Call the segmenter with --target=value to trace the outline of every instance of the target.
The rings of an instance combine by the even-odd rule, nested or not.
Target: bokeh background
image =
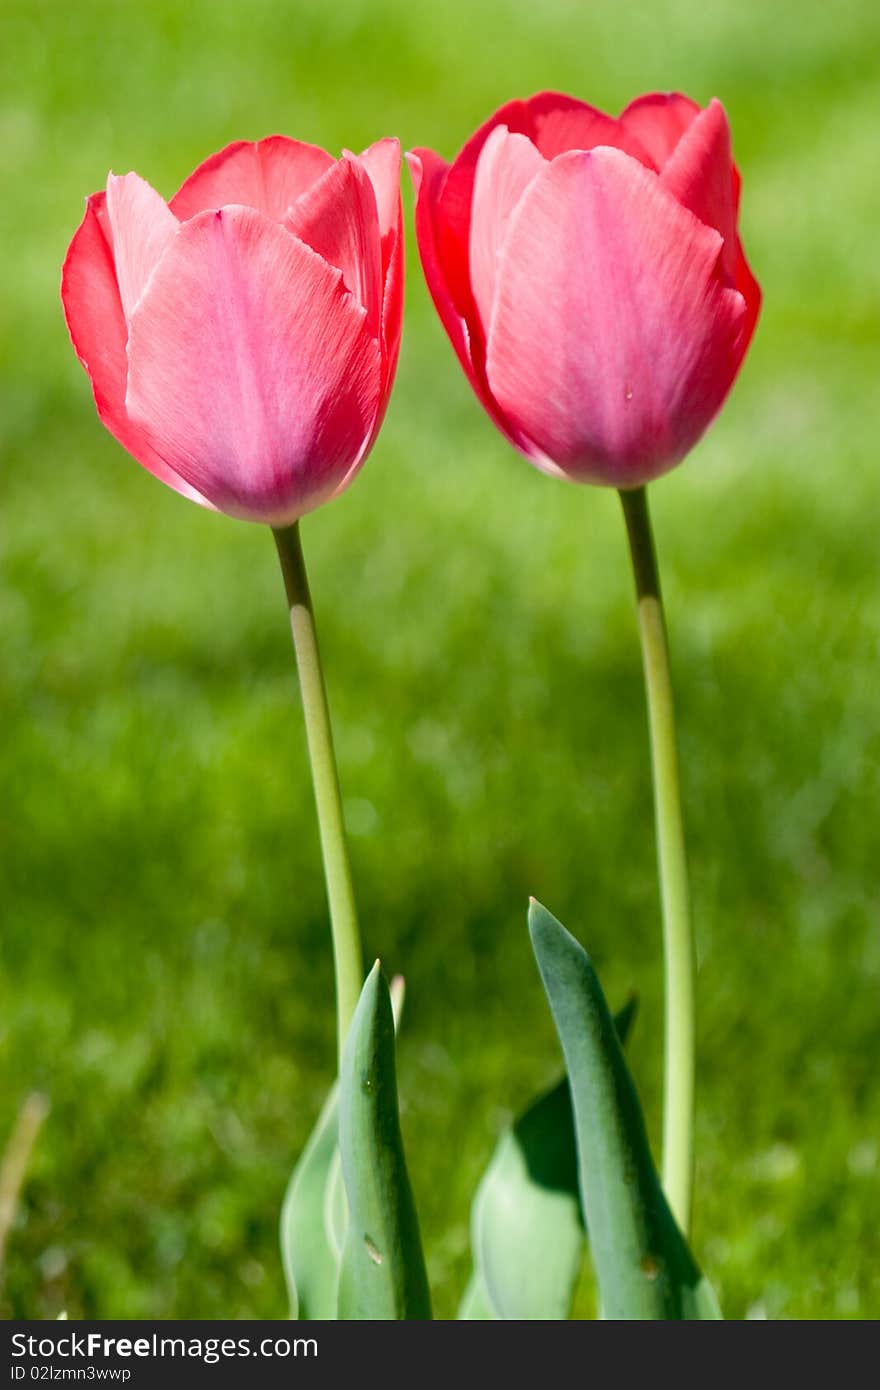
[[[451,154],[505,98],[555,86],[616,112],[640,91],[674,88],[726,102],[743,177],[742,237],[766,296],[763,318],[740,380],[716,425],[682,468],[652,489],[669,613],[700,963],[697,1249],[730,1317],[880,1316],[880,934],[880,563],[880,183],[880,9],[870,1],[661,0],[617,7],[576,0],[444,0],[143,3],[4,0],[0,94],[2,354],[0,651],[2,767],[0,1136],[35,1088],[51,1100],[9,1241],[0,1310],[10,1316],[284,1317],[275,1223],[286,1179],[332,1079],[334,1043],[330,954],[318,845],[282,590],[269,534],[192,507],[144,473],[100,427],[59,311],[59,268],[88,192],[133,167],[169,196],[199,159],[233,139],[283,131],[338,151],[389,134]],[[547,480],[510,451],[474,401],[427,299],[410,237],[408,298],[399,382],[376,450],[351,492],[305,522],[367,948],[409,981],[400,1063],[404,1127],[439,1317],[451,1317],[468,1273],[468,1202],[501,1125],[561,1065],[524,929],[527,895],[539,895],[589,946],[615,1003],[635,986],[643,1002],[631,1049],[653,1136],[658,1138],[662,985],[643,694],[624,536],[615,495]]]

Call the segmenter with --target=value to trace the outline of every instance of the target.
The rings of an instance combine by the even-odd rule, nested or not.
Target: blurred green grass
[[[677,683],[700,964],[697,1246],[731,1317],[880,1316],[878,1000],[880,376],[880,194],[877,179],[880,10],[868,0],[828,6],[668,0],[616,9],[558,0],[413,7],[407,0],[181,5],[6,0],[2,18],[0,242],[3,270],[0,640],[2,988],[0,1134],[35,1086],[52,1099],[10,1245],[0,1310],[12,1316],[241,1317],[285,1315],[275,1224],[286,1177],[332,1077],[334,1028],[323,886],[280,580],[267,534],[190,507],[141,471],[99,426],[58,308],[59,266],[89,190],[134,167],[168,196],[200,158],[232,139],[283,131],[339,151],[387,133],[452,154],[479,121],[509,96],[557,86],[615,111],[640,90],[677,87],[727,104],[744,181],[743,238],[766,295],[763,319],[741,379],[717,424],[683,468],[653,488]],[[450,1316],[466,1276],[468,1201],[500,1124],[559,1064],[527,941],[525,898],[536,893],[589,945],[613,1000],[635,985],[643,998],[632,1057],[657,1137],[661,1008],[657,902],[640,670],[622,530],[614,495],[550,482],[510,452],[472,399],[427,300],[409,239],[410,281],[399,382],[378,447],[353,490],[304,524],[332,703],[367,948],[409,980],[400,1062],[405,1130],[439,1316]]]

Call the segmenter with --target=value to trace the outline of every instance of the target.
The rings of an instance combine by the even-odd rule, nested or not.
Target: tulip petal
[[[466,143],[452,165],[440,195],[440,217],[443,223],[467,245],[476,167],[486,141],[498,126],[504,125],[510,133],[526,136],[547,161],[572,150],[588,150],[601,144],[621,148],[650,167],[652,162],[638,138],[637,132],[628,130],[616,119],[581,101],[561,93],[548,91],[539,93],[526,100],[514,100],[501,107]]]
[[[471,285],[484,333],[488,332],[494,295],[498,255],[510,216],[531,181],[546,162],[533,143],[523,135],[510,133],[505,126],[497,126],[486,141],[477,163],[471,211],[469,260]]]
[[[69,332],[76,354],[89,375],[96,407],[101,421],[116,439],[143,467],[178,492],[203,505],[211,505],[157,453],[140,428],[128,418],[125,407],[127,368],[126,350],[127,328],[116,278],[105,194],[101,191],[88,199],[84,218],[69,247],[62,274],[62,300]]]
[[[366,311],[370,333],[379,337],[382,296],[382,271],[378,216],[374,188],[367,173],[354,156],[345,156],[332,165],[310,189],[299,197],[285,215],[283,225],[331,265],[341,270],[345,285]]]
[[[542,92],[523,102],[529,124],[524,130],[544,157],[549,160],[573,150],[589,150],[601,145],[619,148],[653,168],[652,162],[635,131],[624,128],[618,120],[584,102],[557,92]]]
[[[384,138],[369,147],[358,157],[373,183],[377,203],[382,251],[383,308],[382,312],[383,336],[386,358],[386,374],[389,385],[396,368],[401,336],[404,282],[404,249],[402,205],[400,183],[401,149],[398,139]]]
[[[619,125],[631,137],[637,139],[647,152],[658,171],[662,171],[688,127],[700,112],[698,104],[681,93],[672,92],[647,94],[636,99],[626,107],[619,118]]]
[[[621,146],[646,165],[652,164],[635,133],[624,130],[616,120],[578,100],[557,92],[541,92],[527,101],[515,100],[504,105],[468,140],[450,167],[430,149],[416,149],[406,155],[416,189],[416,232],[424,273],[437,311],[470,383],[498,428],[519,448],[528,446],[494,401],[485,373],[486,338],[472,290],[470,268],[470,233],[474,183],[477,164],[486,141],[498,126],[506,126],[510,133],[527,137],[547,159],[554,156],[571,141],[590,146],[600,142]]]
[[[544,157],[551,158],[568,148],[590,148],[599,142],[622,146],[644,163],[651,164],[635,133],[624,130],[617,121],[583,102],[560,93],[543,91],[526,101],[514,99],[497,110],[464,145],[451,167],[429,149],[416,149],[407,155],[417,194],[416,229],[421,259],[434,303],[468,378],[496,424],[513,439],[496,407],[484,378],[485,337],[472,291],[469,262],[473,191],[477,164],[486,141],[497,127],[505,125],[510,133],[527,137]]]
[[[470,332],[462,308],[462,297],[473,310],[467,266],[466,242],[463,249],[455,230],[449,228],[439,217],[439,197],[450,167],[437,154],[425,147],[406,153],[416,195],[415,220],[417,241],[427,284],[442,322],[460,362],[474,389],[481,394],[472,358]]]
[[[642,484],[672,466],[694,444],[720,406],[731,385],[745,349],[746,305],[741,295],[724,285],[716,272],[722,238],[681,206],[641,164],[616,150],[603,148],[559,157],[537,175],[514,212],[501,253],[487,359],[487,375],[492,392],[513,427],[534,442],[529,454],[539,466],[560,469],[580,480],[627,487]]]
[[[401,224],[396,230],[389,233],[389,253],[384,285],[382,315],[382,336],[389,387],[395,371],[399,354],[402,330],[404,283],[404,240]],[[402,224],[402,204],[400,210]]]
[[[448,166],[429,150],[415,150],[412,155],[421,159],[429,178],[422,180],[426,198],[432,209],[438,267],[442,274],[447,292],[457,314],[466,321],[475,360],[481,363],[485,349],[485,342],[472,292],[469,268],[469,248],[472,200],[477,163],[486,141],[498,126],[505,126],[510,132],[532,137],[535,126],[526,101],[514,100],[499,108],[467,141],[452,164]],[[412,170],[412,157],[408,156]]]
[[[522,441],[505,419],[493,398],[485,377],[485,340],[471,292],[468,274],[466,230],[463,246],[458,229],[443,220],[439,208],[439,199],[449,167],[435,152],[423,148],[406,153],[416,193],[415,225],[420,258],[428,287],[439,316],[472,388],[498,428],[517,447],[522,447]]]
[[[288,524],[334,494],[366,452],[378,408],[381,373],[380,349],[368,330],[365,312],[344,287],[341,273],[286,230],[251,208],[233,206],[199,215],[185,223],[154,274],[130,324],[128,409],[160,454],[226,513],[275,525]]]
[[[256,142],[237,141],[207,159],[188,177],[170,203],[171,211],[181,220],[186,220],[205,210],[236,204],[252,207],[278,222],[282,221],[288,209],[335,162],[330,155],[318,147],[283,136],[271,136]]]
[[[106,210],[112,234],[113,253],[117,280],[124,316],[128,320],[143,291],[151,272],[177,231],[180,224],[161,196],[144,180],[134,173],[118,177],[111,174],[107,178]]]
[[[391,233],[399,232],[400,222],[400,183],[401,155],[400,142],[395,138],[383,138],[367,148],[357,158],[366,171],[373,185],[378,212],[380,235],[384,243]]]
[[[730,130],[725,110],[718,100],[714,100],[691,121],[661,172],[660,181],[677,200],[708,225],[714,227],[724,239],[721,263],[729,282],[734,284],[737,258],[736,216]]]
[[[742,296],[746,304],[747,316],[744,334],[746,348],[750,341],[756,325],[762,302],[762,293],[760,287],[751,270],[744,253],[741,243],[738,238],[735,277],[735,288]]]

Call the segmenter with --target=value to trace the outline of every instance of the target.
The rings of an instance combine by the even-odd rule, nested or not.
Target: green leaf
[[[475,1263],[495,1317],[507,1320],[558,1320],[568,1318],[583,1253],[584,1236],[577,1190],[577,1165],[568,1081],[564,1078],[555,1088],[538,1100],[501,1137],[475,1197],[472,1213],[472,1241]]]
[[[282,1256],[290,1303],[290,1316],[294,1319],[335,1319],[339,1260],[327,1219],[338,1133],[338,1087],[333,1085],[311,1135],[290,1179],[282,1208],[280,1230]]]
[[[336,1317],[339,1269],[347,1227],[347,1211],[338,1144],[338,1085],[334,1084],[303,1152],[291,1176],[282,1206],[280,1229],[281,1249],[292,1319],[332,1319]],[[389,985],[395,1029],[399,1028],[404,1002],[405,984],[402,976],[396,975]]]
[[[551,1091],[532,1103],[500,1138],[474,1199],[471,1221],[475,1271],[459,1309],[459,1319],[487,1317],[508,1320],[563,1320],[569,1318],[583,1255],[584,1233],[579,1194],[577,1153],[568,1079],[564,1077]],[[624,1042],[636,1013],[636,999],[631,999],[614,1020],[620,1037]]]
[[[604,1316],[610,1319],[700,1319],[720,1316],[717,1305],[667,1205],[651,1156],[641,1107],[601,986],[585,950],[547,910],[533,900],[528,914],[532,944],[564,1052],[570,1082],[578,1149],[581,1193]]]
[[[429,1293],[416,1212],[408,1177],[398,1117],[393,1018],[388,987],[377,962],[366,981],[346,1041],[340,1082],[339,1143],[349,1220],[340,1273],[338,1318],[362,1320],[427,1319],[431,1317]]]
[[[334,1253],[338,1265],[341,1259],[346,1237],[348,1216],[340,1154],[337,1146],[330,1163],[324,1198],[324,1223],[328,1234],[330,1246]]]

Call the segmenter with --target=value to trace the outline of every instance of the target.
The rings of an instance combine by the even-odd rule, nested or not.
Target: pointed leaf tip
[[[666,1202],[650,1151],[641,1107],[602,988],[588,955],[572,935],[539,903],[529,913],[530,932],[539,968],[564,1053],[570,1081],[578,1149],[581,1192],[605,1318],[616,1319],[698,1319],[718,1317],[717,1303],[699,1270]]]
[[[339,1141],[344,1182],[350,1216],[340,1275],[338,1313],[340,1319],[374,1320],[430,1318],[430,1301],[415,1207],[408,1177],[399,1122],[394,1049],[394,1025],[389,989],[377,962],[365,983],[352,1022],[344,1052],[340,1082]]]

